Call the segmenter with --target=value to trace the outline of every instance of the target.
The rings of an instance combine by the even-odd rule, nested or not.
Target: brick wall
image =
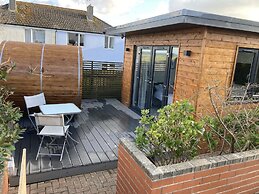
[[[179,175],[164,178],[163,176],[167,176],[168,172],[166,172],[160,167],[150,167],[146,167],[154,173],[151,177],[148,174],[132,155],[134,153],[141,154],[136,151],[130,152],[122,142],[119,147],[119,155],[117,181],[117,194],[131,194],[135,193],[139,194],[150,193],[154,194],[171,193],[177,194],[192,193],[254,193],[259,192],[259,151],[256,151],[256,156],[250,153],[247,154],[244,162],[237,162],[242,160],[240,156],[236,157],[236,155],[230,155],[223,157],[225,161],[228,160],[224,166],[223,160],[219,161],[219,157],[211,163],[207,162],[204,163],[204,159],[197,161],[193,164],[191,172],[189,172],[188,165],[186,165],[188,170],[184,170],[176,164],[170,167],[178,169]],[[219,167],[214,167],[216,163]],[[228,164],[230,162],[236,164]],[[170,171],[167,167],[166,171]],[[212,162],[214,160],[210,158]]]

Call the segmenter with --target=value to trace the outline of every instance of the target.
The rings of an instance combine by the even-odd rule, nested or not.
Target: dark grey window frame
[[[242,96],[246,98],[248,98],[246,97],[252,98],[256,96],[258,98],[254,100],[258,101],[259,99],[259,94],[256,94],[255,96],[255,91],[259,89],[258,88],[259,83],[256,83],[257,80],[256,80],[259,73],[259,49],[249,48],[244,48],[240,47],[237,51],[238,52],[236,61],[235,68],[233,73],[233,77],[232,88],[233,88],[235,73],[236,75],[236,69],[238,56],[240,52],[254,53],[254,57],[253,62],[252,62],[248,79],[248,84],[250,85],[248,88],[247,93],[246,91],[246,96]],[[231,97],[234,98],[236,97],[231,94]]]

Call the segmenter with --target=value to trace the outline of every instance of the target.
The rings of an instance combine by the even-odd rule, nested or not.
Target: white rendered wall
[[[113,49],[104,48],[105,35],[101,34],[92,34],[88,33],[86,34],[85,35],[85,45],[83,49],[83,58],[90,61],[98,61],[117,62],[123,62],[124,50],[124,41],[121,37],[115,36],[114,47]]]
[[[25,29],[21,27],[17,26],[5,25],[0,25],[0,42],[7,40],[14,41],[24,42],[25,40]]]
[[[61,31],[57,31],[56,34],[56,44],[59,45],[67,45],[68,39],[67,41],[68,37],[68,36],[67,32]]]
[[[48,44],[56,44],[56,30],[45,30],[45,43]]]
[[[0,42],[7,40],[10,41],[14,41],[25,42],[25,31],[26,27],[28,30],[28,27],[11,25],[0,25]],[[56,42],[55,38],[56,34],[56,32],[55,30],[45,29],[36,28],[32,28],[32,29],[36,29],[45,30],[45,43],[48,44],[55,44]]]
[[[82,47],[83,53],[83,60],[94,61],[118,62],[123,62],[124,50],[124,41],[121,37],[115,36],[114,45],[114,49],[104,48],[105,36],[104,34],[82,33],[80,34],[84,34],[84,47]],[[4,25],[0,25],[0,42],[5,40],[25,42],[25,26]],[[66,45],[67,43],[68,36],[66,31],[59,31],[48,29],[40,29],[45,31],[45,44],[51,44]]]

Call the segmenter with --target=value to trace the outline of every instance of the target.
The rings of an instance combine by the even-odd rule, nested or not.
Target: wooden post
[[[21,166],[20,177],[19,181],[19,185],[18,194],[25,194],[27,193],[26,186],[26,149],[23,149],[22,159]]]

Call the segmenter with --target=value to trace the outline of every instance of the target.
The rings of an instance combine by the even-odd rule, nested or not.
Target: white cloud
[[[154,10],[151,10],[143,11],[143,13],[139,15],[135,18],[135,20],[139,20],[152,17],[164,14],[169,12],[169,0],[163,0],[165,1],[160,1]]]
[[[169,9],[170,11],[174,11],[182,9],[189,9],[206,12],[219,14],[224,15],[241,18],[252,20],[259,21],[259,1],[257,0],[170,0],[169,3]]]
[[[28,2],[42,3],[56,5],[63,7],[85,10],[88,4],[91,3],[94,7],[94,15],[107,22],[113,25],[118,25],[123,24],[141,19],[147,18],[166,13],[170,11],[174,11],[182,9],[189,9],[206,12],[213,13],[235,17],[258,21],[259,21],[259,0],[90,0],[92,1],[86,0],[23,0]],[[1,3],[5,3],[9,0],[0,0]]]

